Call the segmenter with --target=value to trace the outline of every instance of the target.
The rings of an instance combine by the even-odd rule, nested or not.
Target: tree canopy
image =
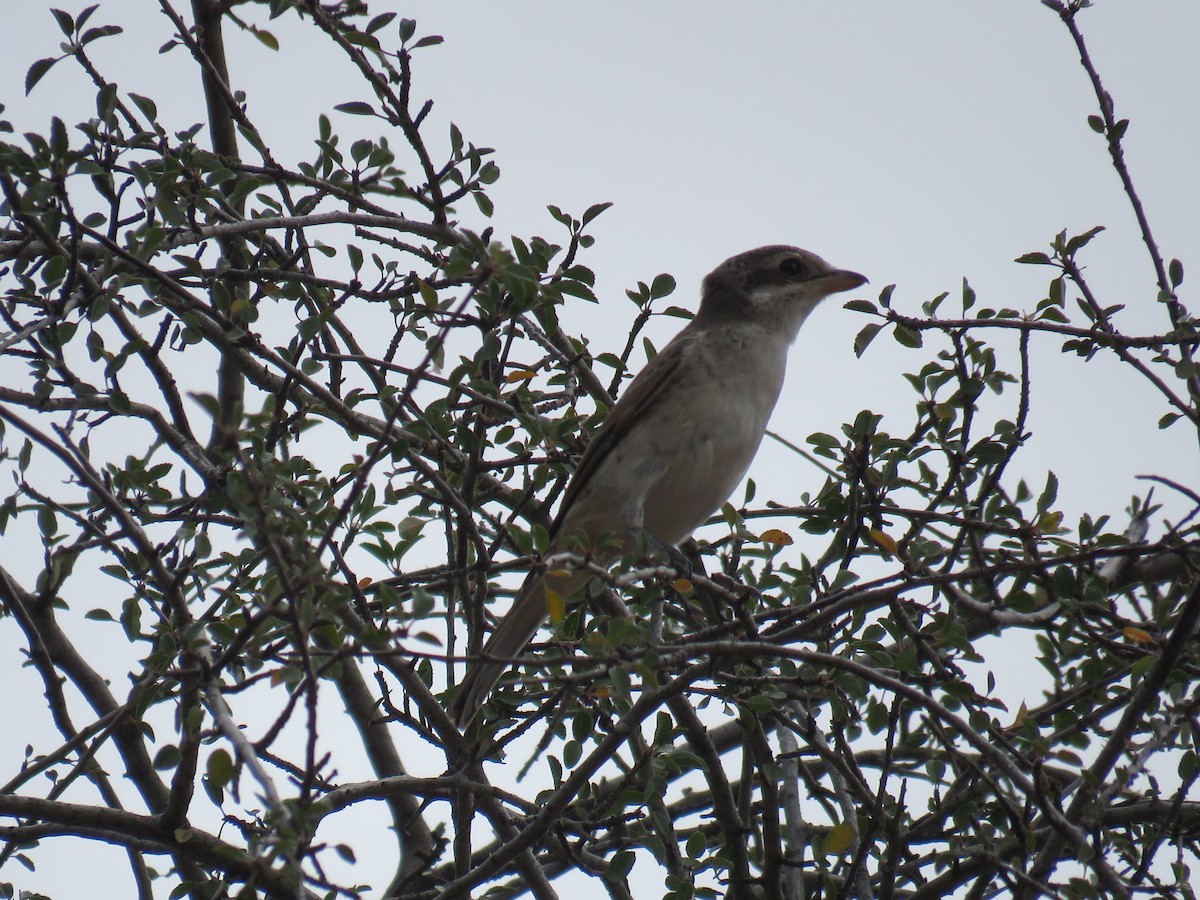
[[[120,847],[136,896],[392,897],[557,896],[569,889],[625,897],[1191,897],[1200,838],[1196,522],[1158,522],[1155,491],[1200,504],[1197,488],[1157,476],[1130,508],[1068,521],[1057,505],[1058,476],[1034,482],[1016,473],[1029,436],[1031,338],[1048,337],[1084,363],[1105,355],[1156,393],[1163,428],[1200,430],[1196,325],[1182,298],[1183,263],[1161,254],[1122,150],[1127,126],[1087,52],[1085,0],[1043,0],[1077,48],[1097,105],[1090,120],[1136,215],[1150,273],[1143,297],[1112,299],[1094,289],[1084,268],[1099,229],[1053,235],[1015,261],[1045,273],[1045,292],[1011,308],[986,308],[967,283],[912,310],[893,305],[890,285],[846,304],[862,321],[856,353],[887,337],[910,349],[908,418],[849,410],[841,432],[812,434],[794,457],[814,475],[801,505],[783,505],[753,481],[723,508],[716,539],[689,542],[690,578],[659,555],[598,567],[583,553],[564,561],[596,570],[590,596],[568,598],[465,735],[445,712],[455,684],[530,565],[546,565],[547,523],[577,458],[635,366],[649,320],[690,314],[666,273],[631,288],[628,337],[609,347],[565,329],[562,309],[595,300],[591,226],[610,204],[550,212],[549,235],[498,240],[489,226],[498,154],[457,129],[431,134],[431,101],[414,90],[414,71],[443,40],[393,12],[373,14],[358,0],[193,1],[188,9],[160,0],[176,31],[162,52],[190,57],[207,104],[191,128],[167,130],[151,86],[115,84],[92,59],[95,45],[129,39],[96,8],[53,14],[63,34],[60,52],[32,64],[24,90],[66,66],[95,94],[95,115],[19,135],[0,109],[0,533],[11,552],[0,564],[0,625],[23,649],[3,666],[35,672],[55,739],[30,741],[20,766],[0,774],[0,896],[15,896],[25,872],[57,864],[78,840]],[[251,31],[266,52],[308,28],[360,75],[360,95],[324,112],[303,150],[268,142],[228,72],[225,30]],[[992,671],[1033,669],[1045,692],[1016,710],[1000,701]],[[1130,303],[1153,305],[1161,321],[1154,334],[1127,334],[1120,312]],[[368,124],[369,137],[343,138],[346,117]]]

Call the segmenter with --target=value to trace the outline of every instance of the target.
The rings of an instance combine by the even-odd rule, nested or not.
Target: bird
[[[834,267],[812,252],[786,245],[770,245],[732,256],[703,279],[699,306],[693,318],[630,382],[586,447],[550,527],[547,556],[579,545],[570,542],[581,537],[594,547],[605,534],[620,542],[591,557],[600,563],[636,549],[643,538],[649,546],[672,550],[721,507],[744,477],[760,445],[783,385],[788,352],[808,314],[827,296],[863,286],[868,280],[859,273]],[[512,605],[465,674],[452,701],[451,712],[460,729],[468,727],[513,659],[522,653],[548,616],[548,590],[565,599],[592,579],[586,570],[532,568]]]

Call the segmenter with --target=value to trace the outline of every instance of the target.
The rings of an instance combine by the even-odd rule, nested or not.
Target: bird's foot
[[[634,528],[634,536],[645,541],[649,548],[662,552],[666,555],[671,566],[676,569],[678,575],[683,578],[691,580],[693,573],[693,566],[691,562],[678,547],[659,538],[652,533],[641,528]]]

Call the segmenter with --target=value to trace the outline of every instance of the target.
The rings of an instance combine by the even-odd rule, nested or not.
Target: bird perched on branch
[[[783,383],[788,350],[807,315],[827,296],[861,286],[868,280],[855,272],[837,269],[810,252],[790,246],[767,246],[732,257],[703,279],[700,307],[692,320],[629,384],[588,446],[567,489],[550,532],[549,554],[565,550],[568,537],[581,534],[594,544],[604,534],[615,535],[631,552],[642,535],[653,545],[674,548],[721,506],[744,476],[760,444]],[[532,570],[510,609],[467,672],[453,701],[452,712],[460,728],[468,725],[514,657],[519,656],[548,615],[548,591],[564,599],[591,579],[587,571]]]

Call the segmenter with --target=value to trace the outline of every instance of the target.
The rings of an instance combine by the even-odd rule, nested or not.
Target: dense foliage
[[[1196,326],[1178,294],[1182,264],[1161,258],[1120,152],[1124,127],[1087,56],[1074,3],[1047,2],[1077,42],[1099,103],[1093,121],[1140,217],[1163,324],[1158,334],[1129,336],[1081,270],[1093,232],[1061,236],[1017,261],[1045,269],[1047,292],[1021,309],[984,309],[968,286],[907,313],[890,305],[891,292],[849,304],[865,318],[858,353],[885,334],[912,348],[912,418],[892,421],[866,410],[797,451],[827,473],[804,507],[778,507],[755,485],[724,508],[724,538],[689,545],[690,579],[656,557],[598,570],[593,596],[563,609],[465,737],[445,714],[445,695],[546,540],[545,524],[587,436],[614,401],[650,316],[676,315],[668,275],[630,291],[631,331],[619,347],[598,347],[559,326],[563,305],[593,300],[588,228],[606,203],[573,215],[551,207],[551,235],[499,244],[477,226],[492,215],[493,153],[458,132],[432,135],[411,71],[441,40],[391,12],[373,16],[357,1],[194,2],[188,13],[162,2],[177,31],[166,52],[191,55],[208,102],[203,124],[168,134],[149,87],[112,84],[89,56],[95,42],[126,40],[95,6],[76,17],[57,11],[64,50],[29,69],[28,91],[54,67],[76,66],[95,92],[95,116],[22,136],[0,121],[0,468],[3,472],[0,628],[17,633],[25,654],[3,665],[35,671],[57,739],[31,742],[20,770],[0,773],[0,897],[84,839],[122,847],[137,895],[465,897],[489,883],[502,895],[557,896],[553,880],[572,871],[594,895],[692,897],[1192,896],[1198,840],[1196,527],[1190,521],[1152,535],[1153,502],[1070,523],[1056,507],[1057,478],[1030,485],[1011,474],[1028,435],[1030,335],[1047,333],[1084,359],[1111,353],[1159,392],[1164,427],[1200,429]],[[310,142],[268,147],[226,71],[222,32],[249,28],[268,50],[295,29],[314,29],[361,74],[362,94],[323,116]],[[1017,711],[1000,702],[990,672],[1040,666],[1045,694]],[[368,801],[384,801],[390,820],[370,830],[345,823]],[[344,141],[336,129],[352,115],[375,126],[376,137]]]

